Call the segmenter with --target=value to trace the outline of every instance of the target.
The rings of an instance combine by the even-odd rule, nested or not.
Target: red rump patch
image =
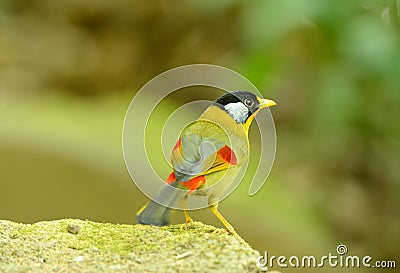
[[[199,176],[187,181],[182,183],[182,185],[183,185],[189,189],[189,193],[193,192],[195,190],[206,183],[206,180],[204,176]]]
[[[217,153],[218,156],[225,161],[231,164],[231,165],[235,165],[237,164],[237,160],[235,155],[233,151],[226,145],[225,146],[218,150]]]
[[[176,181],[176,177],[173,171],[168,177],[165,182],[168,184],[169,184]]]

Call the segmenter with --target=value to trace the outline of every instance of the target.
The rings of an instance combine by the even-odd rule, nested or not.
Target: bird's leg
[[[181,202],[182,202],[182,205],[185,217],[186,223],[189,224],[193,223],[193,221],[189,215],[189,214],[186,208],[187,206],[188,198],[187,194],[185,194]]]
[[[189,215],[188,211],[185,209],[184,208],[184,212],[186,223],[189,224],[193,223],[193,221]]]
[[[210,209],[216,216],[224,225],[229,233],[233,235],[236,235],[236,232],[235,232],[233,227],[229,223],[222,215],[218,210],[218,203],[215,203],[209,206]]]
[[[188,201],[188,197],[187,194],[185,194],[181,201],[182,207],[183,207],[183,211],[185,216],[186,223],[181,225],[181,230],[190,226],[193,222],[193,221],[189,215],[188,210],[187,212],[186,206]]]

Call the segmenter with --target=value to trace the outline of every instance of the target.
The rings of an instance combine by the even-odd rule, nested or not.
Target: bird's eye
[[[248,107],[252,107],[254,103],[254,102],[251,98],[247,98],[244,100],[244,104]]]

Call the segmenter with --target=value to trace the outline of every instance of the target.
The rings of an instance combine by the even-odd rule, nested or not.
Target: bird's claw
[[[194,222],[191,218],[187,218],[189,219],[186,219],[186,223],[182,224],[181,225],[180,230],[182,231],[187,229],[191,227],[189,226],[192,226]]]
[[[233,227],[229,226],[231,227],[226,227],[226,229],[225,230],[221,229],[215,229],[213,232],[213,233],[218,234],[225,234],[225,232],[228,232],[230,235],[237,236],[237,234]]]

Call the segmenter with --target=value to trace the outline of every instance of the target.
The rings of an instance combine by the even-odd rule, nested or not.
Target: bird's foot
[[[235,236],[239,236],[238,235],[232,226],[227,226],[225,230],[221,229],[217,229],[213,231],[215,232],[212,233],[219,234],[225,234],[225,232],[227,232],[231,235]]]
[[[217,228],[211,233],[220,235],[225,234],[226,230],[220,229],[221,228]]]
[[[230,234],[234,236],[237,236],[238,235],[232,226],[228,226],[227,228],[226,226],[226,231]]]
[[[182,224],[181,225],[180,229],[181,231],[185,230],[189,228],[193,225],[194,221],[189,217],[190,218],[186,218],[186,223]]]

